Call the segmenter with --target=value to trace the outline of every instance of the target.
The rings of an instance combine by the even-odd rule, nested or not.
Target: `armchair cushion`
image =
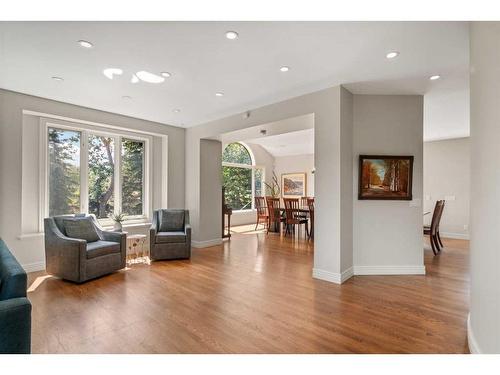
[[[112,242],[108,241],[98,240],[98,241],[87,243],[87,259],[91,259],[110,254],[116,253],[120,253],[121,249],[120,248],[120,243]]]
[[[156,243],[185,243],[186,241],[186,234],[183,232],[176,231],[174,232],[158,232],[156,236]]]
[[[100,240],[99,236],[94,225],[89,216],[84,218],[78,218],[64,219],[64,228],[67,236],[71,238],[85,239],[89,243],[95,242]]]
[[[185,210],[169,209],[167,210],[160,210],[159,215],[159,227],[158,232],[167,232],[184,231],[185,215]]]

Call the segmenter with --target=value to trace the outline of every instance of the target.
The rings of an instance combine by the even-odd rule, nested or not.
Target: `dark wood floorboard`
[[[264,234],[234,234],[231,241],[211,248],[195,249],[191,260],[156,262],[151,265],[134,265],[129,269],[80,285],[73,284],[38,272],[29,275],[31,291],[27,294],[33,305],[32,349],[34,353],[467,353],[466,320],[468,309],[468,241],[444,240],[446,246],[441,255],[434,257],[429,249],[425,251],[426,276],[355,276],[341,286],[311,278],[313,245],[305,241]]]

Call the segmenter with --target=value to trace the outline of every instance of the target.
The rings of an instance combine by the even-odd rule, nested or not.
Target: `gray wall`
[[[470,199],[470,142],[469,138],[454,139],[429,142],[424,142],[424,212],[433,212],[436,200],[447,199],[440,225],[441,236],[454,238],[469,239],[468,227],[469,223]],[[425,215],[425,223],[429,225],[433,214]]]
[[[423,164],[423,96],[354,95],[354,141],[353,145],[354,183],[354,197],[358,196],[358,155],[363,154],[388,155],[414,155],[413,178],[413,197],[417,206],[413,207],[409,201],[354,200],[353,211],[353,241],[355,274],[412,273],[425,273],[423,263],[422,220]]]
[[[500,22],[472,22],[471,27],[471,81],[471,173],[471,221],[470,236],[471,266],[470,270],[471,284],[470,296],[469,347],[473,352],[500,353],[500,183],[500,72],[499,68],[500,52],[498,45],[500,38]]]
[[[81,120],[123,127],[128,129],[168,135],[168,205],[172,207],[184,207],[184,157],[185,129],[95,110],[4,90],[0,90],[0,235],[6,242],[23,265],[38,264],[44,261],[44,253],[43,236],[35,234],[21,239],[19,237],[22,233],[22,212],[27,212],[27,209],[35,210],[39,207],[22,207],[27,204],[27,199],[22,200],[23,182],[23,174],[25,178],[24,184],[33,184],[37,179],[39,166],[27,162],[23,164],[23,128],[25,132],[24,137],[28,134],[32,135],[38,130],[25,123],[27,116],[23,116],[22,110],[29,110]],[[38,143],[34,140],[27,143],[32,144],[33,149],[25,149],[24,154],[37,153]],[[38,201],[38,196],[34,196],[32,201]],[[33,170],[33,173],[26,173],[27,169]],[[153,187],[158,194],[158,188]],[[154,202],[159,200],[153,197]]]
[[[222,176],[221,172],[222,154],[222,143],[219,141],[202,139],[200,142],[200,205],[201,219],[205,225],[199,227],[197,235],[202,238],[206,238],[214,233],[219,233],[219,237],[222,232],[222,221],[215,218],[221,218],[220,214],[222,205]]]

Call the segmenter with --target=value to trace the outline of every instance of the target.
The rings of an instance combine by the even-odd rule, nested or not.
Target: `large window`
[[[146,155],[149,142],[147,138],[142,138],[124,134],[108,133],[86,129],[71,128],[64,126],[59,127],[48,124],[45,128],[47,136],[47,208],[49,216],[82,212],[93,214],[99,219],[109,221],[113,214],[123,213],[127,219],[137,219],[146,218],[149,212],[148,203],[146,171],[148,166]]]
[[[254,197],[263,195],[264,168],[255,166],[250,152],[242,143],[231,143],[225,147],[222,157],[222,167],[223,185],[225,188],[225,202],[234,210],[245,210],[252,209],[254,205]]]

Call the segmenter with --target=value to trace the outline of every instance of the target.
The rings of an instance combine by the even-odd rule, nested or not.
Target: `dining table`
[[[276,221],[274,223],[270,223],[269,227],[269,231],[272,232],[280,232],[280,228],[279,227],[280,223]],[[309,214],[309,209],[307,206],[303,206],[294,210],[299,213],[304,213]],[[285,210],[284,206],[279,208],[280,212],[280,215],[283,219],[285,216]]]

